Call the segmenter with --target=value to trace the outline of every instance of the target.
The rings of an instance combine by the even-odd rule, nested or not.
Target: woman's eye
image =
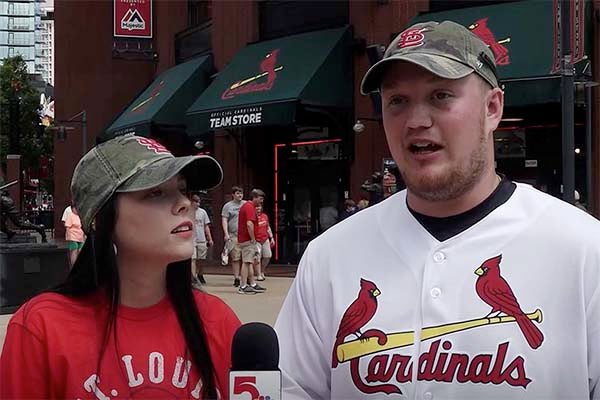
[[[158,197],[162,195],[162,190],[158,189],[152,189],[147,195],[147,197]]]

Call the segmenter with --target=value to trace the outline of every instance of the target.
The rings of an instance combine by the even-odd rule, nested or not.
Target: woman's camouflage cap
[[[195,190],[210,189],[220,184],[222,180],[222,170],[218,162],[210,156],[194,156],[176,157],[160,143],[152,139],[129,134],[117,137],[97,145],[82,158],[75,168],[71,183],[72,200],[80,216],[83,230],[87,233],[91,230],[92,222],[99,211],[115,192],[133,192],[153,188],[170,179],[182,171],[188,180],[188,187]]]
[[[379,91],[385,70],[391,61],[403,61],[415,64],[442,78],[449,79],[460,79],[474,72],[478,74],[493,87],[498,87],[495,59],[493,53],[481,39],[465,27],[452,21],[444,21],[440,22],[427,22],[415,24],[402,32],[391,42],[384,54],[383,59],[372,66],[365,75],[361,84],[361,93],[366,94]]]

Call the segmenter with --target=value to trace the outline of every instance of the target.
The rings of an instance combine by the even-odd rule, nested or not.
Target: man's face
[[[471,189],[481,178],[484,172],[494,168],[493,131],[497,126],[501,117],[502,93],[499,89],[490,89],[475,73],[461,79],[451,80],[440,78],[411,63],[397,62],[392,64],[384,77],[382,85],[382,101],[383,121],[388,145],[410,193],[422,199],[430,201],[440,201],[456,199]],[[500,112],[495,111],[500,106]]]
[[[243,192],[241,191],[235,191],[233,194],[233,198],[234,200],[239,202],[240,201],[243,199]]]
[[[195,209],[199,208],[200,204],[200,200],[199,196],[196,195],[192,195],[191,200],[192,207]]]
[[[259,196],[252,199],[253,204],[255,207],[262,206],[262,205],[264,201],[264,197],[260,196]]]

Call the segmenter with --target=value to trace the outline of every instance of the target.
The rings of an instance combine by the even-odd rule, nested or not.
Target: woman
[[[71,186],[73,201],[79,212],[83,229],[88,235],[83,248],[65,283],[51,292],[38,295],[23,305],[10,321],[0,363],[0,399],[29,398],[110,399],[115,398],[174,398],[213,399],[228,397],[227,371],[230,365],[230,351],[233,335],[240,323],[234,313],[218,298],[191,288],[190,260],[193,250],[193,215],[186,182],[196,190],[214,187],[220,182],[223,173],[214,158],[193,156],[176,158],[160,144],[150,139],[126,134],[96,146],[84,156],[75,169]]]
[[[69,254],[69,259],[70,267],[72,268],[83,246],[85,240],[85,236],[81,226],[81,221],[75,207],[69,207],[70,209],[64,220],[65,232],[65,236],[68,244]]]
[[[260,250],[257,258],[254,264],[254,272],[257,281],[264,281],[266,268],[272,256],[271,248],[274,247],[274,240],[272,231],[269,224],[269,219],[267,214],[263,212],[262,205],[256,206],[257,216],[257,227],[255,233],[257,244]]]

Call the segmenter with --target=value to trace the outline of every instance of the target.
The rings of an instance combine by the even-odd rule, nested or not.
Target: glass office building
[[[36,56],[41,58],[41,52],[36,47],[36,26],[39,26],[41,22],[40,15],[40,4],[39,0],[0,0],[0,61],[8,57],[12,57],[20,54],[27,63],[28,72],[32,74],[36,72]]]

